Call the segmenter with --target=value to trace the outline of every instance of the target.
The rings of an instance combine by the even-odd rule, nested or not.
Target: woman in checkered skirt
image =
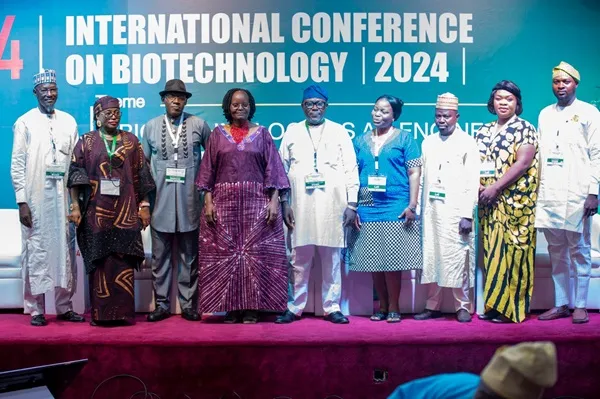
[[[380,309],[370,318],[374,321],[386,321],[390,323],[400,322],[399,299],[401,280],[401,271],[422,269],[421,228],[416,212],[421,170],[421,156],[420,147],[408,132],[396,128],[392,125],[401,114],[403,101],[393,96],[384,95],[377,99],[371,114],[375,130],[355,139],[355,148],[359,170],[360,180],[358,215],[354,228],[348,232],[348,259],[350,270],[373,273],[375,287],[380,301]]]

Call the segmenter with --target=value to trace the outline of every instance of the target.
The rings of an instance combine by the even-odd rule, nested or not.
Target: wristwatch
[[[411,207],[409,206],[407,207],[411,212],[416,213],[416,207]]]

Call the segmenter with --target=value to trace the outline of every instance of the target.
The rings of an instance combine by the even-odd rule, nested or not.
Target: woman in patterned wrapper
[[[134,288],[134,271],[145,258],[141,233],[150,223],[148,194],[155,189],[155,184],[145,159],[141,144],[135,135],[118,129],[121,115],[118,99],[105,95],[96,101],[93,107],[94,121],[99,129],[82,135],[74,149],[68,179],[72,202],[69,219],[77,225],[77,239],[89,278],[92,313],[91,325],[133,324],[135,315]]]
[[[280,156],[269,132],[265,127],[250,123],[256,109],[254,98],[248,90],[235,88],[227,91],[222,103],[223,112],[228,124],[215,128],[209,138],[196,183],[197,187],[205,193],[204,210],[205,217],[201,218],[199,236],[199,270],[200,310],[205,313],[226,311],[225,323],[256,323],[259,319],[258,310],[281,311],[286,310],[287,296],[287,263],[282,216],[280,212],[279,195],[287,195],[290,186]]]
[[[400,322],[399,298],[401,285],[401,271],[422,270],[421,229],[416,213],[418,200],[421,170],[421,156],[420,147],[408,132],[395,128],[392,123],[398,119],[402,111],[403,101],[393,96],[383,95],[377,99],[371,114],[375,129],[354,140],[359,172],[360,186],[357,216],[355,227],[348,232],[348,259],[350,270],[373,273],[374,284],[379,299],[380,309],[371,316],[372,321]]]
[[[485,279],[484,291],[485,305],[485,313],[478,318],[499,323],[514,322],[518,323],[525,320],[533,290],[535,245],[535,209],[537,198],[538,174],[538,143],[536,130],[530,123],[518,117],[523,111],[520,89],[512,82],[503,80],[493,87],[488,103],[488,109],[490,113],[497,115],[497,120],[481,127],[476,135],[481,161],[481,181],[479,201],[479,214],[483,247]]]

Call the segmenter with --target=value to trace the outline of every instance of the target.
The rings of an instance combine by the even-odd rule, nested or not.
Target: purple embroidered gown
[[[79,186],[83,199],[80,203],[82,220],[77,230],[77,239],[89,277],[92,321],[135,320],[134,272],[145,258],[141,233],[142,224],[138,216],[138,205],[146,195],[155,189],[155,184],[144,156],[142,147],[135,135],[121,130],[116,138],[117,148],[115,155],[110,159],[103,141],[98,131],[92,131],[82,136],[73,151],[68,182],[69,187]],[[101,180],[109,177],[120,179],[119,196],[102,195]]]
[[[287,295],[287,263],[281,211],[272,225],[266,225],[266,209],[269,202],[269,189],[289,190],[289,182],[279,155],[268,129],[261,126],[239,144],[235,143],[232,136],[222,127],[218,126],[209,137],[196,183],[198,189],[211,192],[216,210],[216,226],[208,226],[205,217],[201,218],[199,236],[199,265],[200,311],[205,312],[231,311],[249,309],[279,311],[286,309]]]

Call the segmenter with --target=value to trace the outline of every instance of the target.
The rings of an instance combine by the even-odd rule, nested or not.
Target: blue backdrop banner
[[[563,60],[572,64],[582,73],[577,97],[596,104],[600,97],[600,53],[595,42],[600,35],[600,2],[593,0],[572,0],[568,6],[557,0],[502,1],[486,0],[397,0],[375,1],[257,0],[243,4],[233,0],[107,1],[99,2],[3,0],[0,37],[0,67],[1,97],[0,129],[5,145],[0,146],[0,208],[16,208],[10,177],[12,125],[19,116],[36,105],[31,78],[41,68],[57,69],[59,92],[58,108],[75,116],[82,134],[92,129],[91,106],[97,97],[108,94],[120,98],[123,110],[122,128],[141,136],[148,119],[163,113],[159,93],[170,78],[182,78],[192,95],[186,110],[203,118],[212,126],[224,121],[220,106],[224,93],[233,86],[250,89],[258,102],[255,121],[268,127],[276,141],[280,139],[287,125],[304,117],[300,105],[303,88],[315,82],[326,86],[331,96],[327,117],[344,125],[352,137],[370,130],[370,108],[380,94],[393,94],[403,99],[406,106],[397,126],[412,132],[416,141],[435,131],[433,117],[436,95],[449,91],[460,97],[460,126],[471,134],[492,118],[485,106],[493,85],[504,78],[515,81],[523,91],[524,118],[536,125],[539,111],[554,100],[551,89],[551,68]]]

